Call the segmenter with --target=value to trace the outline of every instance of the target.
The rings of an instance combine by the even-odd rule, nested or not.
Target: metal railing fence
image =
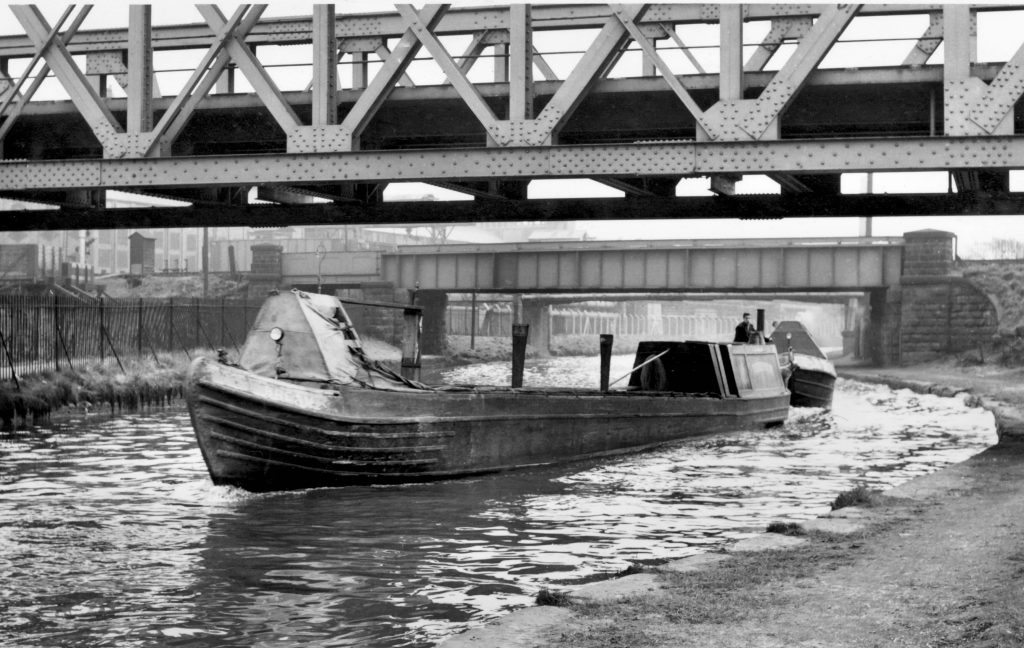
[[[168,352],[191,355],[193,349],[223,347],[232,351],[240,348],[262,302],[242,300],[182,298],[154,299],[116,299],[104,298],[88,301],[61,295],[48,296],[0,295],[0,380],[11,380],[15,371],[19,376],[77,367],[86,361],[121,362],[127,358],[140,358]]]

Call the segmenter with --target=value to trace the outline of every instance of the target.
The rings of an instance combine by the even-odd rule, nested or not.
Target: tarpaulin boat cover
[[[771,334],[771,338],[779,353],[789,352],[790,346],[794,352],[823,359],[827,359],[826,355],[816,344],[805,327],[798,321],[781,321],[774,329]],[[787,333],[792,337],[787,340]]]
[[[833,364],[827,359],[827,355],[817,346],[806,329],[799,321],[783,321],[778,324],[771,334],[772,342],[776,347],[781,358],[786,358],[791,347],[793,354],[793,361],[795,365],[804,370],[821,372],[836,377],[837,375]],[[787,339],[787,334],[791,336]]]
[[[334,296],[293,291],[271,294],[262,306],[248,335],[239,360],[240,368],[265,377],[342,384],[356,383],[377,388],[402,390],[416,388],[414,384],[403,380],[389,370],[376,367],[372,361],[367,361],[340,301]],[[285,333],[279,344],[271,338],[270,331],[276,327]]]

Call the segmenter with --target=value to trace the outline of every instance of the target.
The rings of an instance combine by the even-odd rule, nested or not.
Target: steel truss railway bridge
[[[338,14],[334,5],[314,5],[308,17],[267,17],[263,5],[243,5],[226,12],[215,5],[197,5],[188,24],[156,24],[150,5],[119,7],[125,27],[98,26],[89,6],[46,11],[29,4],[0,8],[13,32],[0,36],[0,197],[46,205],[43,210],[8,210],[0,214],[0,228],[11,230],[203,225],[258,225],[646,218],[1010,214],[1024,212],[1024,193],[1011,190],[1010,173],[1023,168],[1024,5],[738,4],[527,5],[474,7],[396,5],[393,11],[370,14]],[[843,193],[842,174],[939,170],[949,174],[949,191],[935,193]],[[620,190],[623,197],[531,199],[530,180],[586,178]],[[433,203],[384,201],[383,189],[389,182],[426,182],[466,194],[471,200]],[[105,194],[109,189],[173,199],[181,206],[134,209],[106,209]],[[781,187],[776,195],[737,195],[736,180],[751,174],[767,175]],[[681,178],[707,178],[708,196],[676,196]],[[1002,60],[978,60],[979,42],[1002,51]]]

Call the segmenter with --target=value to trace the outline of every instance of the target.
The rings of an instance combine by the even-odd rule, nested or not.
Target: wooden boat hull
[[[836,377],[828,372],[806,369],[796,366],[788,382],[788,387],[791,393],[790,403],[795,407],[815,407],[829,409],[831,408]]]
[[[562,462],[643,449],[694,436],[782,424],[788,413],[789,393],[753,398],[697,397],[667,392],[600,392],[596,390],[546,390],[483,388],[460,391],[383,391],[353,385],[323,389],[267,378],[206,359],[196,359],[189,372],[188,405],[198,441],[213,482],[258,491],[434,480]]]
[[[776,325],[772,333],[772,340],[778,350],[780,363],[790,375],[787,385],[791,393],[791,404],[796,407],[814,407],[830,409],[837,375],[834,367],[803,325],[796,321],[783,321]]]

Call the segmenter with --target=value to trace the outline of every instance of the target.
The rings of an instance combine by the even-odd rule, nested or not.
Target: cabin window
[[[752,384],[753,389],[757,390],[781,388],[781,380],[779,374],[778,361],[775,355],[758,355],[746,357],[749,378]]]
[[[751,380],[746,361],[746,357],[733,355],[733,365],[737,387],[740,392],[744,391],[748,391],[752,389]]]

